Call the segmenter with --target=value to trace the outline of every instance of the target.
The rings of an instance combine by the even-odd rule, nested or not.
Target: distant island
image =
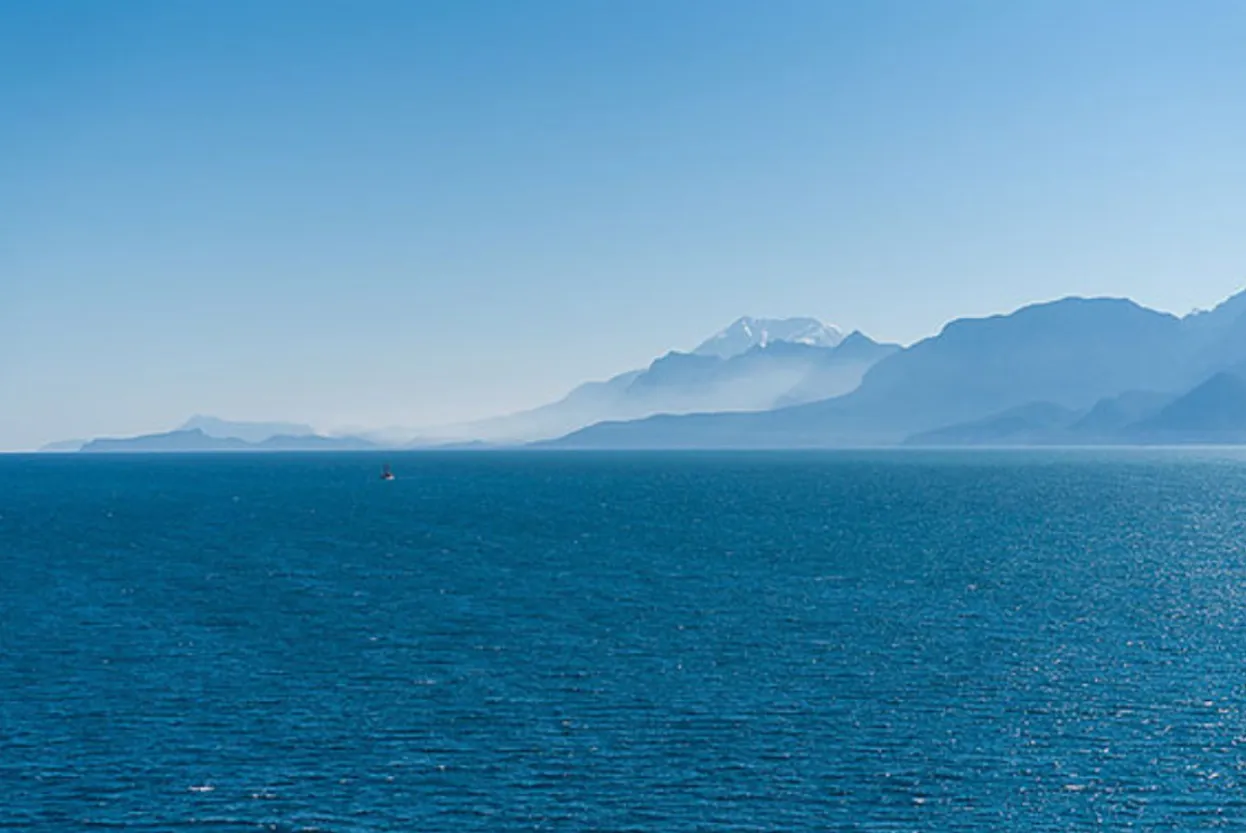
[[[287,423],[265,423],[231,422],[211,417],[195,416],[182,427],[172,431],[125,438],[100,438],[81,444],[80,453],[143,453],[321,451],[358,451],[378,448],[373,442],[357,437],[329,437],[315,434],[310,427]],[[306,433],[293,434],[279,433],[292,428]]]
[[[89,441],[83,440],[65,440],[48,443],[37,449],[41,452],[56,453],[66,453],[79,451]]]
[[[118,452],[418,449],[598,449],[922,447],[965,446],[1246,444],[1246,295],[1243,291],[1211,309],[1180,317],[1152,310],[1127,299],[1071,298],[1026,306],[1010,314],[953,320],[934,336],[905,347],[877,342],[858,331],[847,334],[811,318],[777,319],[741,318],[687,352],[670,351],[643,368],[579,386],[561,400],[529,411],[394,438],[368,435],[327,436],[296,422],[233,422],[200,414],[167,433],[51,444],[46,451]]]
[[[282,422],[245,422],[224,420],[217,417],[204,415],[195,415],[178,428],[179,431],[193,431],[197,430],[210,437],[242,440],[249,443],[261,443],[274,437],[282,436],[293,437],[306,437],[316,435],[316,431],[312,426],[300,423]]]

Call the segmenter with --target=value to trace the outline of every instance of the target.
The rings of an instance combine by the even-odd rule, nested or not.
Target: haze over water
[[[390,456],[398,480],[381,483],[377,456],[0,457],[0,829],[275,830],[909,830],[1236,829],[1243,821],[1243,606],[1246,461],[1239,453],[1045,452],[1014,453],[511,455]]]

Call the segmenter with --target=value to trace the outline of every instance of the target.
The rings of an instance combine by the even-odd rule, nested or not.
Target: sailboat
[[[389,464],[385,464],[382,471],[381,476],[381,480],[393,480],[395,479],[394,475],[391,470]]]

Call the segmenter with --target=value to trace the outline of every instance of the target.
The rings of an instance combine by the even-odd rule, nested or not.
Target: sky
[[[0,450],[28,449],[53,440],[167,430],[193,414],[309,422],[320,428],[436,425],[545,403],[577,384],[642,365],[670,349],[687,349],[740,316],[806,315],[905,344],[937,332],[945,322],[1068,295],[1122,295],[1177,314],[1212,305],[1246,285],[1246,2],[983,0],[832,2],[825,0],[401,0],[218,0],[0,2]]]

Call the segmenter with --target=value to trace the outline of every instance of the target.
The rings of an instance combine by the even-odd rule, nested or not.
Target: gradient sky
[[[1212,305],[1246,283],[1246,2],[869,0],[402,1],[0,2],[0,449],[22,449],[55,439],[166,430],[197,411],[235,418],[307,420],[320,427],[430,424],[542,404],[579,382],[641,365],[670,348],[687,348],[740,315],[811,315],[882,338],[909,341],[937,332],[945,321],[1065,295],[1124,295],[1175,313]]]

